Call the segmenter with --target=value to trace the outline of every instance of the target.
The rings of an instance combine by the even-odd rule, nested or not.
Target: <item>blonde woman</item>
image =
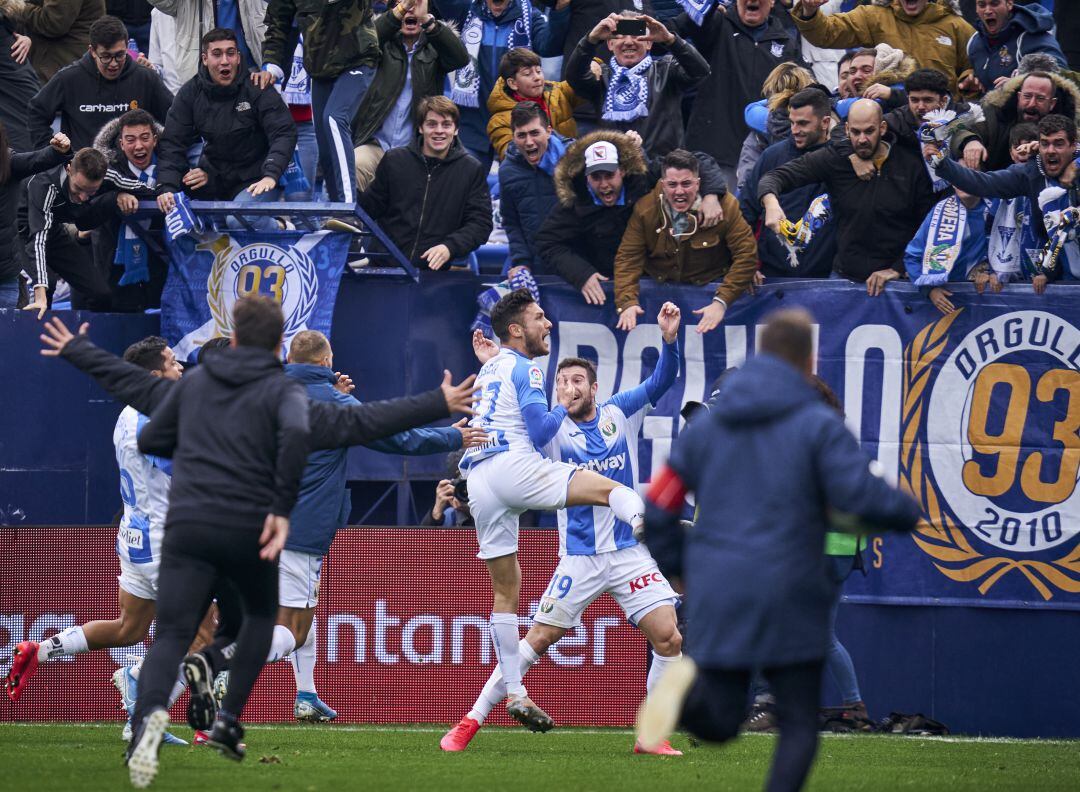
[[[787,105],[792,96],[815,82],[813,74],[805,68],[792,62],[786,62],[778,65],[770,72],[762,86],[763,99],[748,105],[744,112],[744,119],[750,130],[743,143],[736,170],[737,182],[740,188],[766,147],[788,137],[790,133]]]

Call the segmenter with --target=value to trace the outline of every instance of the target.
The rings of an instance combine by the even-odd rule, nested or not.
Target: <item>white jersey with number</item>
[[[120,476],[120,490],[124,508],[117,538],[117,552],[122,560],[134,565],[159,563],[171,480],[171,460],[141,453],[137,446],[138,433],[149,419],[129,406],[122,411],[115,426],[113,439]]]

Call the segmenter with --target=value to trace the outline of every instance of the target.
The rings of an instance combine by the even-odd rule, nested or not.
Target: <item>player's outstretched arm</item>
[[[152,375],[146,370],[94,345],[87,336],[88,324],[83,324],[78,335],[73,335],[60,318],[54,317],[45,323],[41,337],[43,348],[41,352],[43,356],[60,357],[96,380],[101,387],[113,397],[146,415],[151,414],[175,385],[173,381]]]
[[[680,309],[673,303],[667,301],[662,307],[657,319],[662,334],[663,344],[656,367],[646,381],[631,389],[619,393],[612,397],[612,402],[628,416],[632,415],[650,404],[655,406],[676,381],[681,365],[681,353],[678,343],[678,333],[681,317]]]

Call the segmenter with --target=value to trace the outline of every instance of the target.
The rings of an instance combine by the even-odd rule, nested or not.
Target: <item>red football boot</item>
[[[23,641],[17,645],[14,651],[12,665],[5,679],[5,689],[10,699],[15,702],[19,700],[29,681],[38,669],[38,655],[39,643],[32,641]]]
[[[673,748],[668,740],[663,740],[654,750],[648,750],[644,748],[639,744],[635,742],[633,753],[638,754],[661,755],[670,756],[683,756],[682,752]]]
[[[443,736],[440,742],[440,747],[443,751],[454,752],[464,751],[480,728],[481,724],[475,720],[466,716],[448,732]]]

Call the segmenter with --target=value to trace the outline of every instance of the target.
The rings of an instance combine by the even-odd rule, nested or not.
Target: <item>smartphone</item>
[[[617,21],[615,33],[619,36],[627,36],[640,37],[646,35],[647,29],[645,20],[641,18],[621,18]]]

